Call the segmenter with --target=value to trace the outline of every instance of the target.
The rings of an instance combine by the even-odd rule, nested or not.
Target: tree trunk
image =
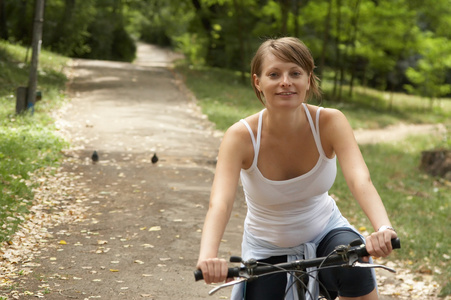
[[[318,71],[318,75],[321,79],[324,70],[327,47],[329,43],[330,29],[330,22],[332,11],[332,0],[329,0],[328,5],[328,11],[325,20],[325,27],[323,35],[323,42]]]
[[[294,18],[294,35],[295,37],[299,37],[299,24],[298,17],[300,6],[300,0],[293,0],[294,2],[294,12],[293,10]]]
[[[288,31],[288,29],[287,27],[289,15],[290,5],[291,0],[280,0],[281,18],[281,23],[282,21],[281,27],[281,31],[282,35],[287,35]]]
[[[30,70],[28,87],[27,100],[27,105],[31,108],[33,114],[33,109],[36,99],[37,75],[38,64],[42,41],[42,31],[44,19],[44,7],[45,5],[44,0],[36,0],[35,10],[34,15],[34,22],[32,40],[32,58]]]
[[[351,63],[351,76],[349,92],[349,97],[353,98],[352,97],[353,93],[353,88],[355,76],[357,60],[356,57],[356,42],[359,28],[358,26],[359,22],[360,4],[360,0],[356,0],[354,12],[352,20],[352,29],[351,46],[352,48],[351,53],[352,51],[351,58],[352,56]]]
[[[13,32],[15,32],[15,38],[20,41],[24,43],[22,44],[28,45],[31,43],[32,35],[32,29],[33,23],[28,20],[23,20],[22,22],[18,22],[14,29],[13,27]],[[23,0],[20,0],[20,4],[18,5],[19,15],[23,16],[27,16],[27,1]]]
[[[50,42],[51,45],[54,45],[58,43],[61,39],[65,37],[69,28],[72,19],[74,8],[75,8],[76,0],[65,0],[65,4],[64,11],[56,27],[52,36],[52,40]]]
[[[336,37],[335,50],[336,54],[335,59],[335,72],[334,83],[333,94],[333,98],[336,98],[339,102],[340,98],[341,97],[337,97],[337,90],[339,74],[341,69],[342,64],[341,57],[340,47],[341,25],[341,5],[342,1],[341,0],[337,0],[337,5],[336,3],[337,8],[336,27]]]
[[[5,2],[5,0],[0,0],[0,38],[4,40],[8,40],[9,36],[8,35],[8,31],[6,19]]]
[[[208,41],[207,57],[206,58],[207,62],[211,61],[213,53],[212,40],[212,32],[213,28],[210,20],[203,9],[199,0],[192,0],[192,3],[196,11],[196,15],[198,15],[200,19],[203,28],[206,34]]]
[[[246,64],[245,57],[245,46],[243,36],[243,32],[244,30],[242,22],[242,18],[241,7],[238,3],[238,0],[233,0],[233,4],[234,6],[237,24],[238,39],[240,51],[240,67],[241,79],[244,84],[246,80],[245,73],[245,68]]]

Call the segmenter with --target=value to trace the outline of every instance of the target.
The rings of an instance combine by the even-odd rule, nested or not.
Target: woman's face
[[[295,63],[282,61],[274,55],[270,53],[264,58],[262,65],[262,71],[260,76],[253,75],[254,84],[263,93],[267,107],[296,107],[305,101],[307,91],[309,90],[310,84],[310,75],[301,67]]]

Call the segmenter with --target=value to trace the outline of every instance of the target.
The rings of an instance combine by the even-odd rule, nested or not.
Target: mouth
[[[279,92],[281,93],[276,93],[276,95],[285,96],[289,96],[294,95],[297,93],[295,92]]]

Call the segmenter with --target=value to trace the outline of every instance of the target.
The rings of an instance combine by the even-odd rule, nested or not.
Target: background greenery
[[[68,59],[59,55],[45,51],[41,54],[40,63],[39,87],[45,100],[37,103],[33,116],[28,112],[20,116],[15,114],[16,93],[15,89],[19,86],[27,86],[29,69],[25,63],[26,49],[22,47],[16,46],[0,41],[0,66],[1,70],[0,75],[0,242],[7,241],[15,231],[19,223],[23,221],[33,197],[32,189],[37,186],[38,182],[29,182],[30,173],[42,168],[52,165],[57,164],[61,156],[60,152],[66,144],[58,135],[50,113],[64,101],[66,76],[62,72]]]
[[[184,53],[194,66],[204,65],[241,71],[243,80],[254,51],[264,38],[289,35],[299,37],[310,47],[317,62],[319,75],[333,84],[330,99],[346,99],[353,94],[356,85],[390,91],[402,91],[425,96],[432,105],[436,98],[451,94],[451,30],[451,0],[231,0],[46,0],[43,40],[43,48],[71,57],[133,61],[136,49],[134,41],[140,39],[148,42],[172,47]],[[34,1],[16,0],[0,0],[0,39],[28,46],[31,40]],[[343,91],[343,86],[349,86],[348,91]]]

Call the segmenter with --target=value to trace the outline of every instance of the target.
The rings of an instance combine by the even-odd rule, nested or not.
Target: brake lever
[[[359,258],[357,254],[355,253],[348,253],[348,255],[349,259],[347,264],[346,265],[350,267],[372,268],[381,268],[393,273],[396,273],[396,270],[392,268],[388,267],[384,265],[368,263],[360,263],[358,260]]]
[[[240,278],[235,280],[222,284],[221,285],[216,287],[210,291],[209,290],[209,295],[212,295],[221,289],[238,284],[247,280],[247,278]]]
[[[355,267],[370,268],[381,268],[393,273],[396,273],[396,270],[392,268],[388,267],[384,265],[377,264],[365,263],[356,262],[352,265]]]

